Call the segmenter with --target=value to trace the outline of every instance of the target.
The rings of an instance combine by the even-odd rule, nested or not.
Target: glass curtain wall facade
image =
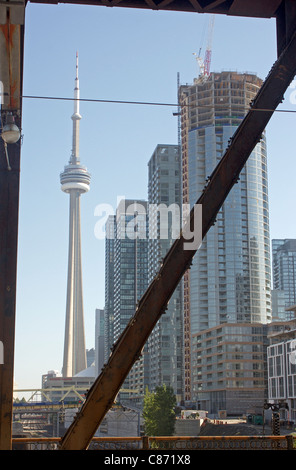
[[[291,307],[296,304],[296,239],[272,239],[272,253],[273,275],[273,287],[276,293],[282,293],[284,298],[285,308]],[[294,317],[294,311],[289,314],[286,311],[286,315],[292,318]]]
[[[147,249],[148,245],[147,226],[147,201],[123,200],[118,205],[116,217],[114,249],[114,339],[116,341],[127,325],[131,317],[134,315],[137,303],[147,288]]]
[[[253,151],[240,175],[240,180],[232,189],[218,214],[216,224],[210,229],[193,261],[193,265],[185,277],[184,290],[184,315],[190,329],[190,336],[223,323],[267,322],[271,320],[271,291],[269,218],[266,151],[266,140],[264,135]],[[262,83],[259,78],[251,74],[240,74],[233,72],[212,73],[207,80],[196,79],[193,85],[180,86],[179,99],[181,110],[182,163],[183,171],[183,202],[194,206],[204,188],[206,181],[222,157],[233,134],[244,117],[251,101],[255,96]],[[186,347],[187,381],[190,382],[189,374],[191,349],[190,340]],[[188,385],[187,390],[192,390]]]
[[[106,285],[105,314],[106,333],[109,337],[105,340],[109,347],[107,359],[110,354],[110,348],[117,340],[126,327],[129,321],[136,311],[136,305],[148,287],[148,255],[147,251],[148,245],[147,202],[140,200],[128,200],[122,199],[117,208],[116,215],[108,218],[106,229],[106,260],[105,281]],[[133,366],[123,387],[131,392],[123,392],[119,395],[121,399],[137,398],[144,393],[146,383],[145,364],[144,366],[145,353]]]
[[[110,215],[107,220],[106,225],[105,252],[105,296],[104,319],[104,361],[107,362],[111,352],[111,348],[114,342],[114,272],[114,239],[115,223],[116,219],[114,215]]]
[[[148,253],[149,265],[149,282],[151,282],[159,270],[162,261],[174,241],[180,232],[182,212],[181,201],[181,163],[179,145],[158,145],[155,150],[148,164],[149,237],[149,249]],[[183,400],[183,332],[182,309],[182,287],[180,283],[171,298],[167,309],[158,322],[148,340],[149,360],[149,381],[150,391],[163,384],[170,385],[173,389],[178,401]],[[163,211],[158,210],[162,207]]]
[[[105,326],[104,321],[105,313],[103,309],[96,309],[95,314],[95,370],[96,378],[100,374],[103,367],[105,363]]]

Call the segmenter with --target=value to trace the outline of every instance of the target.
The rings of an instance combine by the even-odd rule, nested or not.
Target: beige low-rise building
[[[193,335],[192,376],[192,390],[193,400],[199,409],[208,410],[209,415],[219,416],[219,410],[225,410],[228,416],[236,416],[251,412],[256,412],[263,409],[264,402],[267,397],[266,351],[267,345],[267,326],[260,323],[225,323]]]

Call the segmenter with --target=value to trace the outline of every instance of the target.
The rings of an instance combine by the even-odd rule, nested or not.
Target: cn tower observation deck
[[[84,193],[89,191],[90,181],[90,175],[85,167],[81,165],[76,163],[77,164],[70,164],[64,167],[64,172],[60,174],[61,190],[69,194],[72,191],[76,191],[80,193]]]

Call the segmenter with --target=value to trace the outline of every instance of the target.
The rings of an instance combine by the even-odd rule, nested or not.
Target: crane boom
[[[195,55],[195,56],[199,66],[200,73],[200,77],[204,79],[206,79],[210,74],[210,69],[212,53],[212,42],[214,26],[215,19],[215,15],[210,15],[208,27],[207,42],[206,50],[204,59],[202,59],[201,54],[201,48],[202,50],[201,46],[198,54],[194,53],[192,54]]]

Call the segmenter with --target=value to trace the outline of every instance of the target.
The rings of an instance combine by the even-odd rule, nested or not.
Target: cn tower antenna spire
[[[76,74],[74,92],[74,112],[72,116],[73,126],[73,140],[71,157],[70,162],[72,164],[80,164],[79,149],[79,122],[81,118],[79,111],[79,107],[80,93],[79,87],[78,66],[78,52],[76,52]]]

